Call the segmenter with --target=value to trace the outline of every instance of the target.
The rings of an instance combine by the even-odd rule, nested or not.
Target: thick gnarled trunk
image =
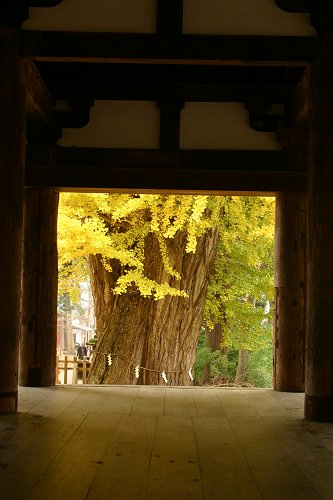
[[[199,239],[196,253],[185,253],[186,235],[180,234],[168,242],[168,249],[172,264],[183,278],[178,282],[165,271],[156,238],[152,235],[147,236],[145,247],[145,275],[161,283],[166,283],[188,292],[189,298],[168,296],[160,300],[141,297],[134,288],[125,294],[115,295],[110,292],[115,280],[123,270],[112,265],[114,273],[110,274],[103,267],[98,256],[90,256],[91,281],[94,299],[98,337],[89,383],[120,384],[160,384],[187,385],[193,384],[188,372],[194,364],[195,351],[200,329],[211,266],[214,260],[218,235],[217,230],[211,230]],[[136,377],[135,367],[139,366],[139,378]],[[112,353],[112,365],[108,360],[108,353]]]

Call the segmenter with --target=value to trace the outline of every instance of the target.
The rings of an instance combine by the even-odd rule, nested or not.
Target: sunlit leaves
[[[215,266],[215,270],[211,280],[206,303],[205,317],[208,327],[213,328],[215,323],[221,323],[223,327],[223,335],[224,345],[237,350],[241,349],[256,350],[263,348],[269,344],[271,340],[272,332],[270,320],[271,316],[265,308],[266,304],[273,300],[273,257],[274,217],[275,203],[274,198],[254,197],[227,197],[223,206],[223,215],[220,230],[220,239]]]
[[[61,194],[59,212],[59,252],[60,288],[62,292],[72,290],[74,280],[84,279],[87,271],[86,257],[91,254],[100,254],[108,270],[112,272],[108,265],[109,260],[117,259],[124,268],[124,272],[114,288],[114,293],[125,293],[129,286],[135,285],[141,294],[146,297],[151,296],[157,300],[167,295],[177,295],[186,296],[186,292],[170,286],[165,283],[157,283],[148,279],[144,272],[144,247],[145,239],[150,233],[154,234],[159,244],[159,251],[166,272],[178,280],[181,278],[181,269],[175,269],[171,262],[166,243],[168,239],[174,238],[177,232],[183,231],[187,238],[186,252],[195,252],[198,237],[215,224],[220,210],[221,199],[205,196],[187,196],[142,194],[138,195],[106,194],[86,194],[68,193]]]

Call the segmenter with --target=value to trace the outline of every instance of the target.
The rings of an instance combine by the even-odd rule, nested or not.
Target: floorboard
[[[80,385],[19,389],[19,412],[14,415],[0,416],[0,500],[180,500],[184,499],[203,500],[287,500],[297,498],[304,500],[333,500],[333,425],[303,421],[304,395],[252,389],[187,387],[103,386]]]

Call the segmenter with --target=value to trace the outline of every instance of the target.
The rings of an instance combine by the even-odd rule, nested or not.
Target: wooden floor
[[[84,499],[109,500],[217,499],[226,500],[253,499],[284,500],[298,498],[304,500],[333,499],[333,425],[303,422],[303,394],[278,393],[268,390],[244,390],[217,388],[200,388],[93,386],[76,386],[57,386],[53,388],[20,388],[19,411],[16,415],[0,416],[0,499],[5,500],[33,499],[38,500]]]

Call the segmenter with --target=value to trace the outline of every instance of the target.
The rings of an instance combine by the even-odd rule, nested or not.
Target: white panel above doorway
[[[96,101],[90,112],[90,121],[87,126],[79,129],[64,129],[62,139],[57,143],[62,146],[126,148],[159,148],[159,110],[154,102],[136,101]]]
[[[180,149],[226,149],[279,150],[280,146],[276,141],[274,133],[266,132],[258,132],[250,128],[248,121],[248,113],[243,103],[220,103],[202,102],[196,103],[186,103],[181,113],[180,140]]]
[[[30,8],[30,18],[22,25],[22,29],[35,30],[72,31],[109,32],[123,32],[154,33],[156,24],[156,7],[155,0],[63,0],[59,5],[49,8]]]
[[[311,36],[317,33],[310,24],[310,17],[308,14],[296,13],[288,13],[280,9],[276,4],[275,0],[184,0],[183,32],[190,34],[257,35]]]

